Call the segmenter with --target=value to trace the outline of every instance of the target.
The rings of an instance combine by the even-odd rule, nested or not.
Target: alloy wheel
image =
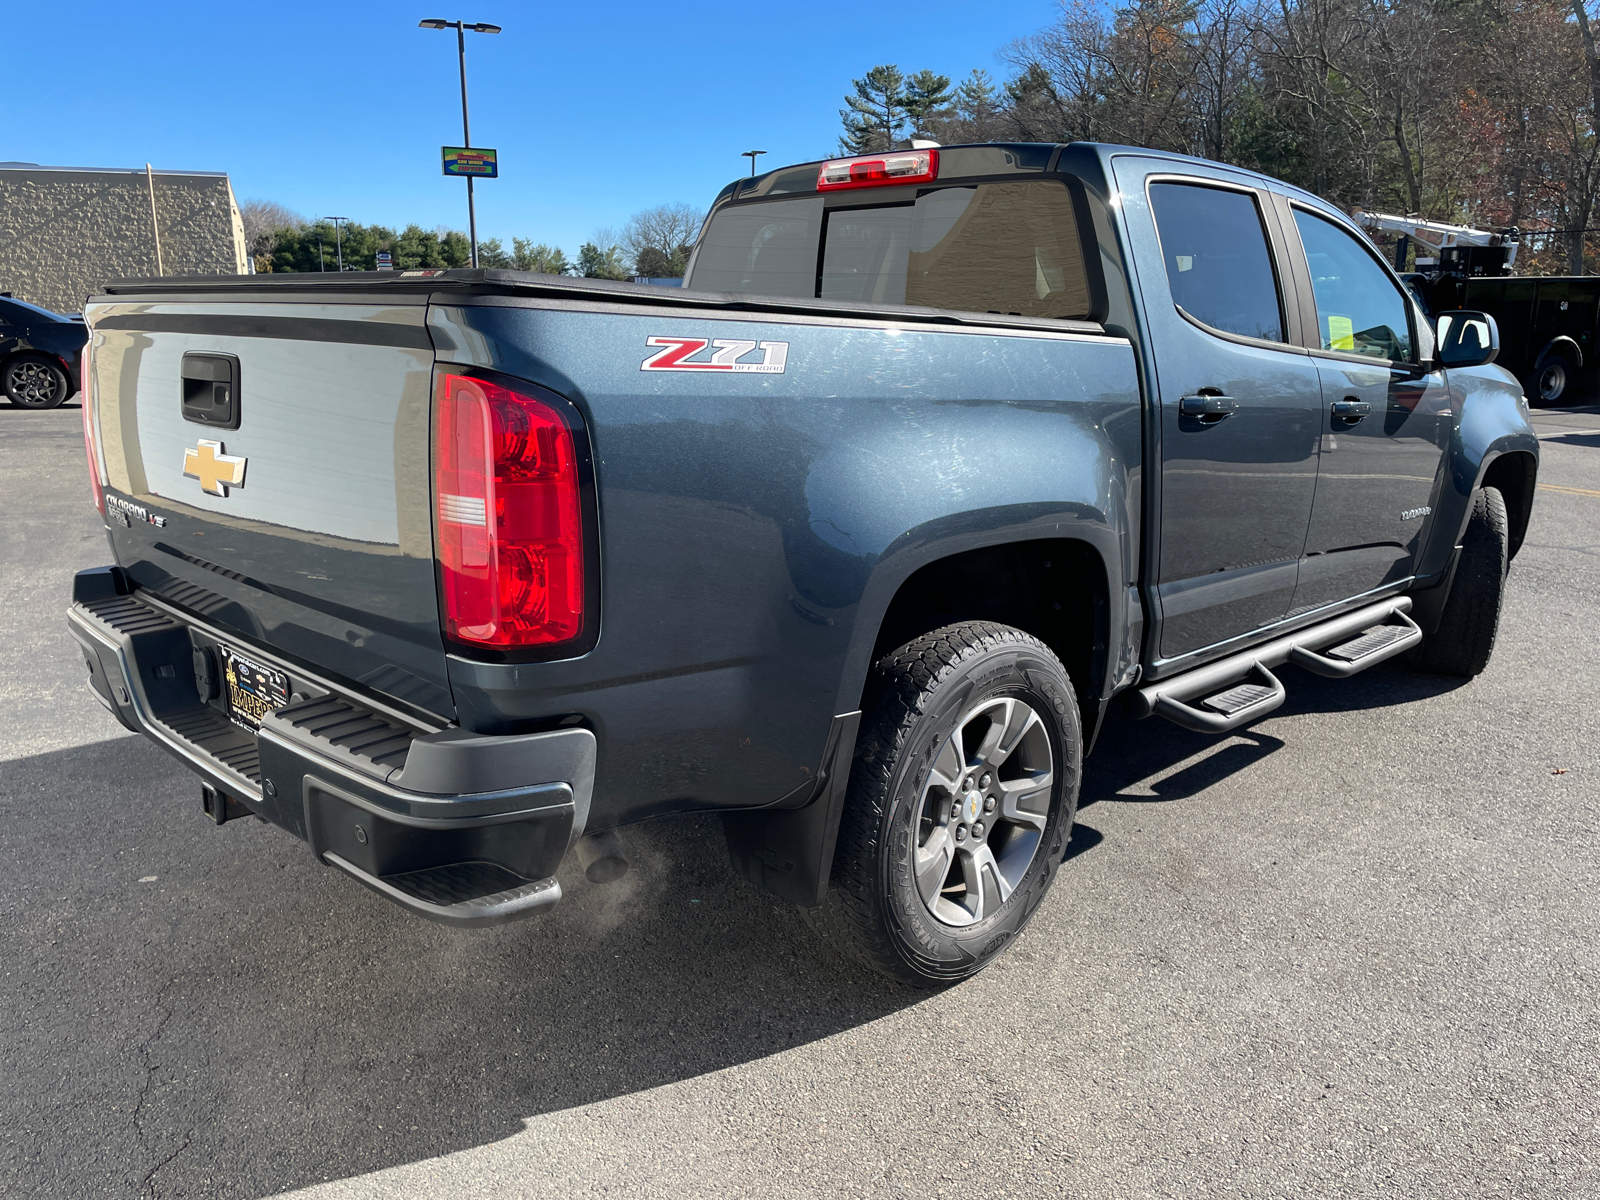
[[[32,407],[49,407],[56,398],[60,385],[57,373],[45,364],[33,361],[24,361],[13,366],[9,372],[9,392],[21,404]]]
[[[998,911],[1022,881],[1043,840],[1054,782],[1054,752],[1044,720],[1026,702],[1008,696],[983,701],[968,711],[937,753],[923,787],[913,866],[918,892],[931,915],[949,926],[973,925]]]

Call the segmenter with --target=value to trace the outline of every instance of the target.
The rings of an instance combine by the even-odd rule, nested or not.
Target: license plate
[[[258,663],[228,646],[220,646],[229,717],[252,731],[257,731],[264,716],[288,703],[290,695],[288,678],[283,673]]]

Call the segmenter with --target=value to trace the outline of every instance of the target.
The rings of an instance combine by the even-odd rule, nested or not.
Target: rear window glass
[[[914,203],[834,208],[823,215],[821,198],[726,208],[713,220],[702,242],[688,286],[710,290],[744,291],[785,296],[810,296],[874,304],[911,305],[1025,316],[1076,318],[1090,315],[1091,299],[1070,191],[1061,183],[1043,181],[946,187],[923,193]],[[757,285],[777,277],[764,273],[764,259],[779,236],[792,240],[795,266],[783,276],[784,291]],[[810,250],[804,286],[799,279],[799,261]]]
[[[823,212],[823,198],[817,197],[724,208],[700,242],[688,285],[703,290],[742,292],[771,296],[813,298],[816,294],[817,252]]]
[[[900,206],[833,210],[828,216],[819,295],[823,298],[882,304],[906,304],[907,274],[916,217],[915,205]]]

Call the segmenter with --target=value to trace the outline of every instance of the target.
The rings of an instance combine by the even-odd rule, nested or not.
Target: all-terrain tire
[[[1503,498],[1497,488],[1487,487],[1476,491],[1454,576],[1437,631],[1426,637],[1412,660],[1421,670],[1472,679],[1487,667],[1495,645],[1509,563],[1509,525]]]
[[[1057,657],[1040,640],[1012,627],[986,622],[952,624],[909,642],[874,665],[839,833],[830,888],[822,906],[806,914],[811,925],[841,951],[892,978],[926,987],[956,982],[980,971],[1014,940],[1041,903],[1064,855],[1076,812],[1082,751],[1079,711],[1071,681]],[[930,887],[917,867],[934,835],[926,813],[934,810],[950,852],[952,877],[960,872],[955,838],[965,828],[967,879],[977,870],[979,886]],[[946,768],[959,757],[968,793],[940,793],[935,762]],[[985,752],[998,762],[1001,749],[989,746],[989,730],[999,748],[1019,728],[1006,762],[980,774]],[[955,825],[964,797],[977,806],[979,824]],[[1037,838],[1025,869],[1018,864],[1019,837]],[[1052,774],[1047,794],[1037,768],[1047,747]],[[987,852],[994,868],[973,865],[976,852]],[[1034,824],[1005,821],[1008,807]],[[936,915],[934,908],[958,916],[954,924]],[[1011,877],[1009,893],[999,886],[1004,873]],[[958,909],[964,895],[976,912]],[[1002,845],[997,862],[990,842]]]
[[[0,377],[0,387],[12,405],[25,408],[41,410],[57,407],[67,399],[70,386],[67,376],[56,363],[43,355],[26,354],[17,356],[7,363]]]

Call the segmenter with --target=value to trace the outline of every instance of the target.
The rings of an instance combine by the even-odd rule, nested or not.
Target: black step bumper
[[[208,787],[308,842],[317,858],[412,912],[440,922],[468,926],[496,924],[544,910],[561,899],[556,867],[585,827],[593,784],[597,742],[592,732],[579,727],[512,736],[481,736],[456,728],[440,728],[348,692],[306,670],[250,646],[247,652],[288,675],[301,698],[265,717],[257,734],[230,721],[216,699],[205,699],[198,657],[221,643],[242,647],[242,641],[133,591],[116,567],[78,573],[68,624],[83,652],[92,690],[127,729],[147,735],[190,767]]]

